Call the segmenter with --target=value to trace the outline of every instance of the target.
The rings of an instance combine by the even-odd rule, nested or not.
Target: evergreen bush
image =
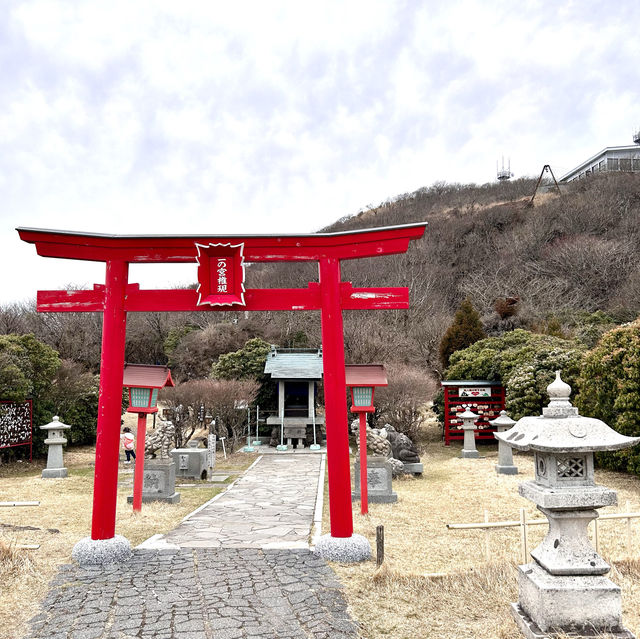
[[[518,329],[496,337],[488,338],[477,342],[471,346],[455,353],[451,356],[450,365],[445,372],[445,379],[471,380],[480,379],[502,382],[506,389],[506,409],[514,420],[523,416],[541,414],[542,408],[548,404],[547,386],[554,379],[556,370],[561,370],[563,380],[576,388],[576,382],[580,373],[585,347],[577,341],[564,339],[552,336],[536,334],[522,329]]]
[[[640,436],[640,319],[616,328],[604,334],[599,343],[587,354],[579,381],[580,392],[576,402],[582,415],[600,419],[622,434],[629,436]],[[640,474],[640,446],[614,452],[598,453],[597,458],[600,464],[611,469]]]
[[[455,314],[453,322],[444,335],[440,344],[440,358],[443,368],[448,366],[451,355],[458,350],[463,349],[480,340],[486,337],[479,315],[468,298],[461,303]]]

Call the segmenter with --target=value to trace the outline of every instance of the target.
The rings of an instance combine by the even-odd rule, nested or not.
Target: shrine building
[[[288,447],[302,448],[314,440],[313,429],[320,429],[315,433],[318,438],[324,425],[324,416],[317,416],[315,408],[317,392],[317,385],[323,378],[323,366],[322,349],[280,349],[273,346],[267,357],[264,372],[277,382],[278,390],[278,405],[277,414],[267,417],[267,425],[278,427],[283,431],[282,437]]]

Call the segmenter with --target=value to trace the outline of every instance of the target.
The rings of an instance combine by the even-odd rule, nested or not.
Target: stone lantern
[[[42,478],[66,478],[68,475],[68,470],[64,467],[63,458],[63,445],[67,444],[67,440],[64,436],[64,430],[71,428],[71,426],[65,424],[60,421],[58,416],[54,416],[52,422],[39,428],[47,430],[47,437],[43,442],[48,445],[47,467],[42,471]]]
[[[500,440],[498,442],[498,463],[495,467],[497,474],[518,474],[518,469],[513,462],[512,447]],[[502,410],[498,418],[490,422],[491,425],[496,427],[498,433],[505,432],[514,426],[516,422],[507,415],[506,411]]]
[[[588,539],[587,525],[599,516],[596,509],[617,504],[616,491],[594,484],[594,451],[620,450],[640,443],[640,438],[622,436],[600,420],[580,416],[569,400],[571,387],[561,380],[557,371],[556,380],[546,388],[551,399],[542,416],[521,418],[509,431],[496,434],[497,439],[519,450],[534,452],[535,480],[520,483],[519,494],[533,502],[549,521],[549,530],[541,545],[531,552],[533,562],[518,567],[519,602],[511,607],[517,624],[526,637],[554,637],[558,632],[573,633],[572,637],[592,637],[598,633],[608,632],[621,639],[635,637],[622,624],[620,588],[606,577],[610,567],[594,550]]]
[[[475,436],[475,422],[479,417],[468,408],[470,407],[466,407],[465,411],[458,416],[463,421],[462,428],[464,432],[463,448],[461,452],[461,458],[479,458],[479,453],[476,447]]]

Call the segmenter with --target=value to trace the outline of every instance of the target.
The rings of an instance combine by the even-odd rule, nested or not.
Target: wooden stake
[[[488,527],[485,531],[485,558],[488,563],[490,560],[490,533]],[[484,511],[484,519],[485,523],[489,523],[489,514],[487,508]]]
[[[631,542],[632,538],[631,533],[631,519],[629,516],[627,519],[627,553],[631,556]],[[625,507],[627,513],[630,513],[630,504],[628,499]]]
[[[521,551],[521,559],[523,564],[526,564],[528,555],[527,540],[527,529],[526,512],[524,508],[520,508],[520,513]]]
[[[377,567],[381,566],[384,560],[384,526],[379,524],[376,528],[376,552],[377,550],[376,563]]]

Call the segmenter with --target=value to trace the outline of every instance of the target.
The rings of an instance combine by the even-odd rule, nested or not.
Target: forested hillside
[[[410,288],[410,311],[345,312],[345,343],[349,362],[383,361],[409,364],[439,373],[438,345],[459,304],[467,297],[478,310],[488,335],[495,335],[518,326],[559,335],[596,335],[600,327],[636,318],[640,309],[640,175],[608,174],[567,186],[563,195],[537,195],[535,207],[526,207],[536,181],[527,179],[483,186],[438,184],[396,198],[357,215],[341,219],[326,230],[345,230],[428,221],[425,237],[412,245],[407,255],[345,262],[342,277],[360,286],[405,285]],[[238,349],[253,336],[282,345],[317,346],[320,342],[319,313],[255,313],[246,318],[244,313],[201,313],[185,314],[131,314],[128,321],[127,361],[170,363],[178,379],[207,376],[220,354]],[[99,366],[101,317],[88,314],[37,314],[31,305],[16,305],[0,308],[0,333],[32,333],[56,349],[62,358],[76,360],[95,373]],[[298,286],[317,279],[317,270],[310,265],[253,265],[248,268],[248,286]],[[505,298],[509,298],[510,311],[504,312]]]

